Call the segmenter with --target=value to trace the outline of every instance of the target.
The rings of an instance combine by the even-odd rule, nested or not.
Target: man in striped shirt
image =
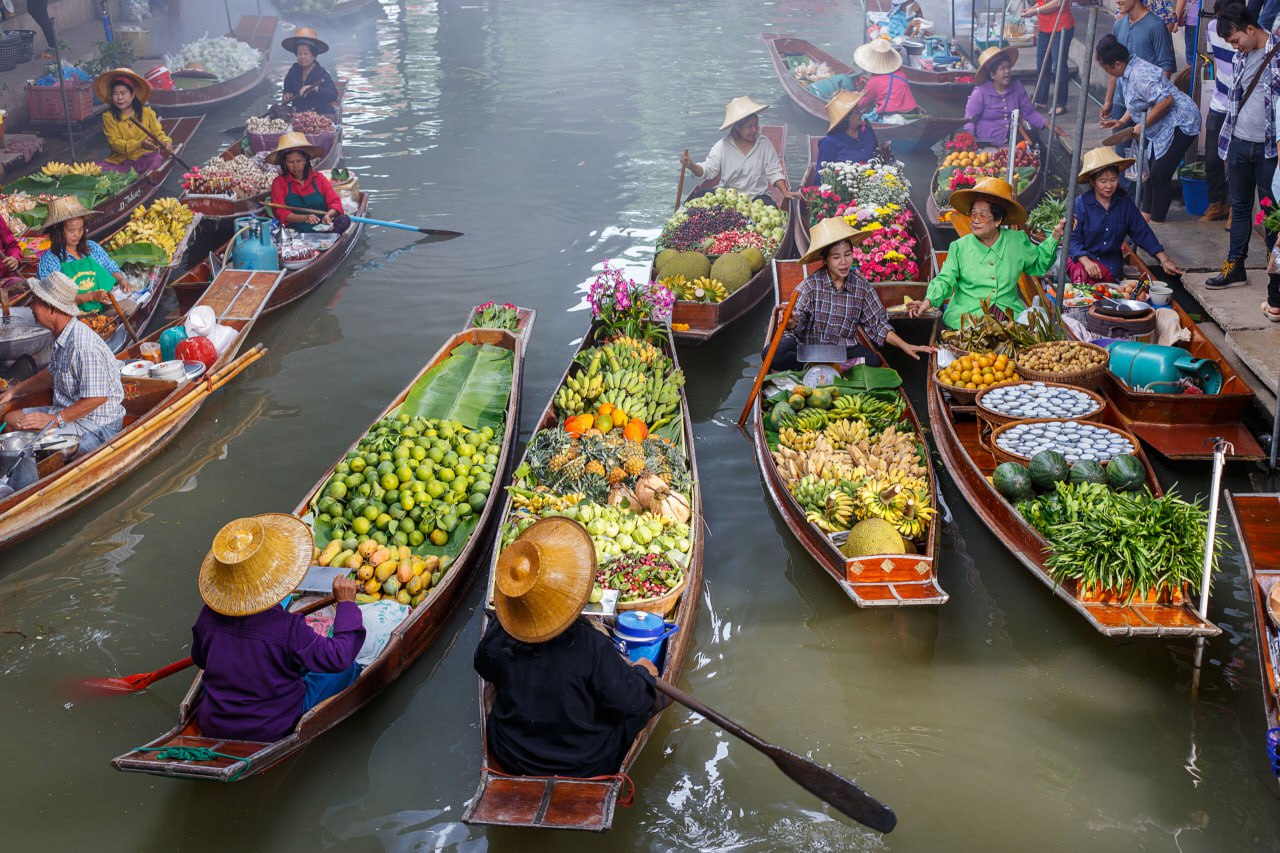
[[[1210,205],[1199,221],[1206,222],[1218,221],[1228,218],[1230,210],[1228,197],[1225,164],[1218,151],[1218,139],[1227,114],[1228,98],[1233,82],[1233,59],[1236,51],[1218,34],[1216,18],[1210,18],[1207,26],[1208,42],[1212,52],[1214,75],[1214,87],[1207,115],[1205,149],[1207,182]]]

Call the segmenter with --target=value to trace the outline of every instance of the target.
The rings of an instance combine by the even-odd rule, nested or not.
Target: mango
[[[414,558],[412,562],[412,570],[414,575],[417,576],[423,574],[427,567],[427,561],[421,558]]]
[[[430,555],[425,560],[425,564],[424,571],[432,573],[436,572],[440,567],[441,559],[435,555]]]
[[[319,556],[317,561],[319,565],[328,567],[330,565],[334,557],[338,555],[342,549],[342,542],[339,540],[332,540],[326,546]]]
[[[412,555],[411,549],[406,545],[400,545],[398,548],[398,556],[401,561],[409,559]]]
[[[393,596],[397,594],[401,589],[401,583],[394,577],[389,577],[382,585],[382,590],[386,595]]]
[[[364,589],[365,593],[372,595],[380,592],[381,588],[381,583],[375,579],[371,579],[365,582]]]
[[[341,566],[349,570],[358,570],[363,563],[363,558],[357,553],[353,553]]]
[[[409,579],[404,588],[412,595],[416,595],[421,591],[423,583],[423,577],[420,575],[415,575]]]
[[[406,559],[399,562],[399,566],[396,575],[397,579],[403,584],[408,582],[414,575],[412,562]]]
[[[433,588],[438,584],[443,575],[443,573],[439,571],[433,573],[431,577],[430,586]]]
[[[387,560],[376,566],[375,571],[375,577],[381,582],[385,581],[396,573],[398,566],[397,560]]]
[[[367,539],[359,545],[357,552],[367,560],[373,555],[376,550],[380,547],[375,540]]]
[[[421,592],[416,595],[412,597],[410,603],[411,607],[416,607],[426,598],[427,594],[426,592]]]
[[[347,561],[352,556],[353,552],[351,551],[342,550],[332,559],[329,565],[337,567],[344,567]]]
[[[369,560],[373,565],[378,566],[390,557],[390,551],[385,547],[379,547],[372,555]]]
[[[376,597],[374,595],[363,593],[357,593],[355,596],[355,603],[359,604],[372,603],[381,599],[380,595]]]
[[[402,589],[396,594],[396,600],[400,603],[406,605],[411,605],[412,597],[408,592]]]
[[[359,581],[366,582],[374,577],[374,567],[367,563],[360,566],[356,572],[356,579]]]

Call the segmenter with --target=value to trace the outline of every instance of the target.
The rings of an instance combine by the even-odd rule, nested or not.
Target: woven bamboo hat
[[[1003,48],[992,46],[983,51],[978,57],[978,66],[974,78],[976,84],[980,85],[988,80],[990,76],[990,71],[997,59],[1002,56],[1006,56],[1011,64],[1017,61],[1019,54],[1018,49],[1012,46]]]
[[[109,105],[111,101],[110,93],[112,88],[118,81],[130,87],[140,102],[144,104],[148,102],[152,91],[149,83],[140,75],[131,69],[127,68],[116,68],[102,73],[94,80],[94,90],[98,98]]]
[[[1009,183],[1003,179],[994,177],[987,177],[977,183],[975,187],[958,190],[952,193],[950,201],[952,207],[965,216],[969,216],[973,202],[981,198],[1000,204],[1006,210],[1006,216],[1002,224],[1012,226],[1024,224],[1027,218],[1027,211],[1017,200]]]
[[[854,63],[863,70],[871,74],[885,74],[894,72],[902,66],[902,57],[898,50],[888,41],[880,37],[858,47],[854,53]]]
[[[33,297],[59,311],[72,317],[82,315],[76,303],[78,287],[72,279],[60,271],[56,270],[42,279],[36,278],[27,279],[28,288]]]
[[[283,157],[290,151],[299,150],[306,154],[312,161],[323,155],[323,149],[311,143],[304,134],[294,131],[290,131],[281,135],[275,149],[264,158],[269,164],[278,165]]]
[[[214,611],[227,616],[246,616],[256,614],[278,604],[295,589],[307,572],[313,558],[313,536],[307,525],[294,516],[285,514],[263,514],[229,522],[217,534],[199,572],[198,585],[201,598]]]
[[[724,121],[719,130],[723,132],[729,129],[740,121],[768,109],[768,105],[760,105],[750,98],[744,96],[733,99],[726,105]]]
[[[541,643],[557,637],[578,617],[589,598],[596,574],[597,561],[591,536],[580,524],[564,517],[550,517],[535,522],[498,556],[494,594],[496,615],[504,629],[517,640],[529,643]]]
[[[48,203],[46,219],[42,226],[43,230],[47,232],[54,226],[75,218],[89,218],[98,216],[100,212],[91,208],[87,208],[74,196],[66,196],[53,199]]]
[[[314,54],[319,55],[329,50],[329,45],[320,39],[313,28],[300,27],[295,29],[294,34],[290,37],[286,37],[282,42],[282,47],[291,53],[296,53],[296,49],[299,43],[310,43]]]
[[[1121,156],[1111,146],[1105,146],[1092,149],[1085,153],[1081,170],[1078,176],[1078,184],[1088,184],[1096,172],[1112,166],[1122,173],[1135,163],[1134,159]]]
[[[864,241],[870,235],[870,231],[857,231],[843,217],[837,216],[821,220],[810,229],[810,249],[800,260],[803,265],[819,259],[824,248],[846,240],[855,246]]]
[[[836,126],[853,112],[863,100],[858,94],[848,90],[839,90],[826,105],[826,110],[829,120],[828,133],[832,133]]]

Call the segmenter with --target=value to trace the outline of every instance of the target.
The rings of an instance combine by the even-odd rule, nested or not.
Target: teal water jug
[[[231,268],[243,270],[254,270],[275,271],[280,269],[278,252],[272,239],[270,225],[272,220],[256,216],[238,217],[235,221],[236,236],[231,255]]]
[[[1177,386],[1181,379],[1192,379],[1205,393],[1214,394],[1221,392],[1223,381],[1221,367],[1214,360],[1193,358],[1188,352],[1180,348],[1132,341],[1116,341],[1109,345],[1109,371],[1131,389],[1156,393],[1177,393]]]
[[[177,345],[189,336],[183,325],[176,325],[162,332],[159,339],[162,361],[175,360]]]

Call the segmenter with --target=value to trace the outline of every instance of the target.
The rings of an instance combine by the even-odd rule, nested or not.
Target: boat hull
[[[270,56],[279,19],[273,16],[243,16],[236,24],[235,37],[264,53],[258,66],[233,78],[196,89],[153,89],[149,104],[163,115],[183,116],[204,114],[209,110],[234,101],[249,94],[264,82],[270,67]]]

